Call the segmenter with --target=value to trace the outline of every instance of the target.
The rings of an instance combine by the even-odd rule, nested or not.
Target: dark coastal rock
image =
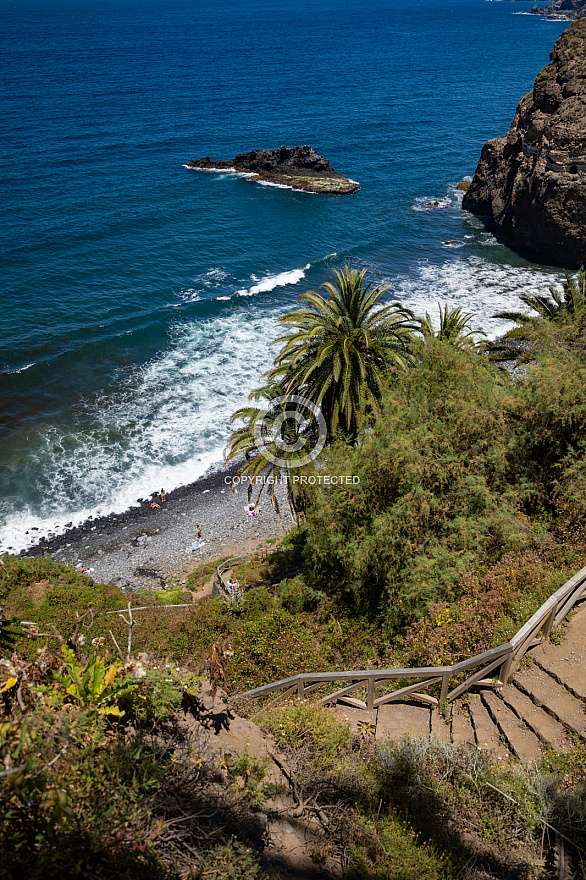
[[[254,150],[239,154],[232,160],[212,160],[208,157],[187,163],[187,167],[202,170],[225,170],[229,169],[253,174],[252,180],[262,180],[291,187],[296,189],[319,193],[344,194],[355,192],[360,189],[359,184],[344,177],[332,168],[326,158],[320,155],[310,146],[289,147],[283,146],[279,149],[269,150]]]
[[[551,53],[551,62],[537,76],[533,90],[520,101],[510,130],[506,136],[488,141],[484,146],[472,184],[463,197],[463,209],[488,218],[510,246],[531,259],[568,268],[579,267],[586,258],[586,18],[572,23],[557,41]]]
[[[545,7],[539,7],[536,3],[531,9],[529,13],[559,20],[575,20],[586,16],[586,0],[554,0]]]

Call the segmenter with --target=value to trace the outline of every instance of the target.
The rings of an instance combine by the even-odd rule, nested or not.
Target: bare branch
[[[87,630],[93,625],[95,618],[95,614],[91,606],[87,612],[80,616],[76,611],[76,627],[71,637],[69,638],[68,643],[71,647],[75,647],[83,621],[89,616],[91,617],[89,626],[85,626]]]
[[[128,636],[127,653],[127,660],[131,658],[132,640],[132,630],[136,622],[133,617],[132,613],[133,609],[129,600],[128,607],[128,620],[121,611],[119,615],[129,628]]]
[[[0,771],[0,778],[4,778],[11,775],[18,773],[25,769],[25,765],[15,767],[8,770]]]
[[[120,657],[123,662],[124,662],[124,657],[114,635],[110,629],[109,632],[112,639]]]
[[[65,642],[64,638],[54,624],[50,624],[50,627],[53,632],[54,636],[54,637],[58,639],[60,645],[63,645]]]

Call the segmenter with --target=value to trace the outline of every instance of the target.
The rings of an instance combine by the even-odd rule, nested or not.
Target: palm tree
[[[323,419],[314,406],[307,409],[296,395],[286,394],[283,386],[274,382],[250,392],[249,401],[267,400],[266,406],[245,406],[236,411],[231,418],[231,424],[240,419],[246,423],[232,432],[225,454],[227,463],[244,454],[247,459],[238,475],[248,477],[248,497],[249,503],[257,487],[255,506],[259,503],[264,488],[268,487],[269,497],[279,514],[277,485],[286,483],[286,496],[291,512],[294,518],[301,499],[299,493],[293,491],[289,472],[293,469],[300,474],[319,455],[325,443],[327,433]]]
[[[566,271],[561,293],[553,284],[548,287],[550,296],[542,295],[521,294],[519,298],[529,309],[536,313],[511,311],[498,312],[493,317],[515,322],[517,326],[508,331],[503,338],[489,346],[490,356],[496,360],[510,360],[530,356],[528,349],[533,336],[533,331],[540,320],[561,324],[584,318],[586,314],[586,269],[582,266],[576,278],[571,278]]]
[[[420,325],[419,330],[426,341],[434,338],[448,342],[456,347],[461,348],[474,342],[474,334],[485,335],[484,331],[470,329],[470,320],[475,317],[474,313],[462,313],[462,306],[451,310],[445,305],[443,311],[440,302],[438,304],[440,319],[440,325],[438,331],[434,331],[430,315],[427,311],[425,319],[417,318]]]
[[[334,270],[334,280],[320,285],[329,295],[328,299],[311,289],[298,298],[309,305],[284,315],[280,320],[281,325],[292,329],[275,341],[285,345],[275,360],[276,367],[269,373],[269,380],[280,382],[286,390],[303,396],[320,408],[326,422],[329,438],[339,429],[350,440],[356,440],[360,414],[368,404],[380,401],[384,377],[389,367],[394,364],[404,367],[408,365],[415,327],[413,314],[398,303],[382,305],[381,300],[390,285],[364,285],[365,271],[349,270],[347,266],[341,272]]]

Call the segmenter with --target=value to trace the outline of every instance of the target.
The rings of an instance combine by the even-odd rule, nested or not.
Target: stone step
[[[458,744],[468,744],[475,745],[476,742],[474,730],[470,716],[461,705],[453,706],[451,722],[451,738],[453,743]]]
[[[582,600],[571,619],[564,627],[562,644],[556,645],[548,642],[532,650],[530,655],[536,664],[568,689],[576,697],[586,702],[586,600]]]
[[[470,694],[469,698],[472,722],[474,729],[477,745],[483,750],[491,750],[495,752],[497,756],[502,758],[509,757],[509,750],[502,740],[500,732],[498,728],[493,721],[488,711],[483,703],[479,694]]]
[[[449,722],[445,720],[439,709],[435,708],[431,712],[431,736],[440,741],[446,743],[450,743],[451,739]]]
[[[533,664],[530,668],[522,670],[515,675],[514,681],[516,686],[528,696],[539,706],[567,727],[582,737],[586,737],[586,706],[565,688],[540,668]]]
[[[538,706],[524,693],[512,684],[505,687],[500,691],[500,696],[504,701],[515,713],[536,735],[543,744],[562,751],[568,746],[568,740],[563,726],[554,718]]]
[[[586,663],[582,657],[570,654],[565,658],[542,652],[536,652],[530,657],[536,665],[572,693],[578,699],[586,703]]]
[[[408,702],[402,702],[398,701],[382,705],[378,709],[378,714],[376,730],[376,740],[380,741],[387,738],[398,740],[409,734],[413,736],[429,736],[431,732],[430,707],[414,701]]]
[[[486,690],[481,693],[481,698],[493,721],[497,726],[507,743],[512,753],[523,763],[529,763],[537,760],[541,757],[542,751],[541,743],[535,734],[523,723],[506,703],[495,692]]]

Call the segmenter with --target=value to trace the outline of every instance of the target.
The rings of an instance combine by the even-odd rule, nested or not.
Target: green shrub
[[[375,819],[363,817],[357,821],[349,853],[349,877],[353,880],[387,880],[391,877],[395,880],[414,880],[414,878],[426,878],[426,880],[451,880],[457,876],[451,869],[448,857],[420,838],[420,834],[411,827],[408,822],[392,813],[386,811]]]
[[[278,588],[279,592],[279,601],[283,608],[292,613],[299,613],[303,611],[308,611],[317,608],[324,596],[323,592],[311,588],[306,585],[303,576],[299,575],[293,578],[286,578],[281,581]]]
[[[313,763],[322,768],[333,768],[340,753],[349,747],[352,739],[349,726],[338,721],[334,712],[309,703],[299,703],[295,702],[289,705],[267,710],[260,715],[260,724],[272,733],[280,746],[284,748],[291,748],[307,744],[311,749]]]
[[[461,576],[479,558],[496,561],[504,550],[531,545],[533,539],[518,518],[518,498],[508,483],[509,428],[505,416],[505,399],[509,389],[487,359],[436,340],[423,347],[419,362],[405,374],[394,374],[373,427],[363,433],[362,442],[355,449],[342,444],[335,446],[324,463],[325,472],[357,475],[361,482],[354,486],[316,489],[313,508],[307,513],[305,557],[308,583],[347,604],[351,609],[387,618],[396,631],[427,611],[434,602],[454,599]]]
[[[219,844],[206,854],[205,863],[202,868],[201,880],[252,880],[259,875],[259,869],[255,855],[251,848],[235,839],[233,839],[227,843]]]
[[[263,585],[246,590],[243,597],[241,606],[242,612],[246,617],[252,620],[262,616],[268,612],[273,606],[273,598],[266,587]]]
[[[495,565],[484,571],[480,570],[467,573],[461,580],[462,597],[452,603],[438,603],[431,608],[427,616],[421,619],[407,630],[403,648],[410,664],[424,666],[452,665],[472,655],[508,641],[550,595],[558,589],[570,575],[572,570],[561,568],[560,553],[552,548],[548,551],[529,551],[507,554]]]
[[[281,679],[305,670],[310,671],[319,671],[322,667],[323,659],[315,642],[315,627],[310,624],[308,620],[294,616],[282,609],[275,609],[271,614],[250,620],[243,620],[240,627],[233,635],[234,658],[231,665],[231,676],[234,689],[238,691],[247,690],[268,682]]]
[[[35,712],[30,712],[25,720],[0,724],[0,748],[3,766],[13,767],[18,770],[0,780],[0,879],[11,880],[22,877],[77,877],[102,876],[114,879],[139,875],[147,880],[162,880],[166,875],[149,839],[148,797],[158,790],[165,774],[165,768],[151,751],[143,748],[140,742],[117,737],[104,740],[105,730],[100,719],[82,712],[52,709],[43,695],[39,695],[41,702]]]
[[[188,661],[196,666],[208,655],[213,645],[220,638],[230,632],[233,625],[233,617],[220,599],[204,598],[191,608],[165,611],[156,609],[140,612],[139,624],[135,629],[133,635],[134,651],[144,651],[155,650],[159,656]]]
[[[78,572],[74,569],[42,556],[27,557],[15,556],[6,553],[1,556],[2,562],[0,569],[0,602],[4,603],[8,597],[18,593],[35,583],[46,581],[53,585],[90,587],[93,582],[91,578]]]
[[[261,758],[250,754],[247,747],[235,756],[230,756],[227,762],[227,775],[232,781],[237,800],[241,801],[254,810],[260,810],[269,795],[273,792],[274,786],[264,784],[267,769],[270,761],[268,757]]]

